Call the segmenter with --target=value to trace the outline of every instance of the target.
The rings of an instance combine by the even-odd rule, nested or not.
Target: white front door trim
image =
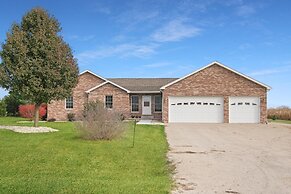
[[[147,95],[143,96],[142,97],[142,115],[150,115],[152,114],[151,107],[152,106],[151,101],[151,96]]]

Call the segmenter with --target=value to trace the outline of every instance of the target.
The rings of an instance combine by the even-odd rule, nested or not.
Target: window
[[[113,97],[111,94],[110,96],[106,96],[105,99],[105,104],[106,108],[111,108],[109,109],[113,108]]]
[[[73,97],[71,96],[66,98],[66,103],[65,101],[66,105],[66,109],[72,109],[73,107]]]
[[[187,101],[185,104],[184,102],[184,105],[188,105]]]
[[[155,98],[155,112],[161,112],[162,110],[162,96],[160,95],[156,95]]]
[[[196,103],[194,102],[190,102],[190,105],[194,105]]]
[[[131,111],[134,112],[139,112],[139,96],[135,95],[133,96],[131,96]]]
[[[148,101],[144,101],[144,107],[149,107],[150,106],[150,102]]]

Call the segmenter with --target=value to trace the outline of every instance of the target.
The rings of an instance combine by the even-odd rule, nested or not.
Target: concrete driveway
[[[177,183],[177,187],[173,193],[257,193],[280,193],[284,194],[291,193],[291,125],[269,124],[270,125],[248,124],[168,124],[166,127],[167,138],[170,145],[170,150],[168,154],[169,159],[176,165],[176,172],[174,176]]]

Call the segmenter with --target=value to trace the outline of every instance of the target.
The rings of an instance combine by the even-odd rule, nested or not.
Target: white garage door
[[[260,101],[259,97],[229,97],[229,122],[232,123],[259,123],[260,121]]]
[[[223,123],[224,119],[223,102],[223,97],[198,97],[194,96],[190,97],[181,97],[169,96],[169,122],[174,123],[182,122],[189,123]]]

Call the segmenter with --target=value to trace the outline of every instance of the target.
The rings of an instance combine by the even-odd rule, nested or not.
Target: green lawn
[[[54,128],[59,130],[59,132],[40,134],[21,134],[6,130],[0,130],[0,193],[127,193],[169,193],[172,184],[169,167],[166,157],[168,146],[166,140],[163,126],[137,126],[136,135],[136,143],[134,148],[132,148],[132,130],[130,126],[122,139],[110,141],[88,141],[79,139],[74,129],[74,124],[69,122],[61,123],[53,122],[55,123],[40,123],[40,125]],[[20,118],[0,118],[0,125],[32,125],[32,123],[16,123]]]
[[[282,123],[287,124],[291,124],[291,120],[276,120],[268,119],[269,122]]]

